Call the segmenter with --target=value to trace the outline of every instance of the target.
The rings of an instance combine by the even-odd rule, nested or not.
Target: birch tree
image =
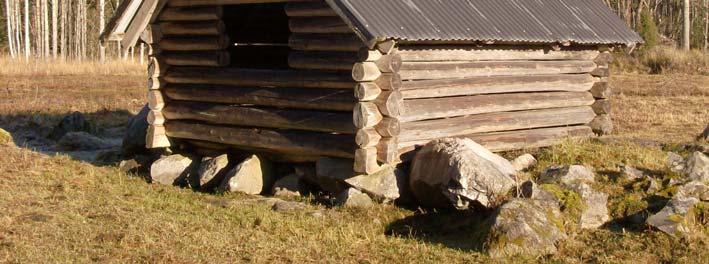
[[[13,38],[13,34],[12,13],[12,8],[10,0],[5,0],[6,18],[7,22],[6,23],[7,38],[9,51],[12,58],[15,58],[14,42]]]
[[[24,32],[24,43],[25,59],[28,61],[31,55],[30,36],[30,32],[29,13],[30,15],[29,8],[29,0],[24,0]]]
[[[57,60],[58,54],[58,45],[57,40],[58,30],[57,25],[58,27],[58,0],[52,0],[51,9],[52,7],[51,13],[52,11],[52,57]]]

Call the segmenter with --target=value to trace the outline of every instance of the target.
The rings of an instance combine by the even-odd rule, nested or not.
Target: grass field
[[[369,210],[331,208],[313,203],[308,210],[289,213],[273,212],[267,204],[246,196],[202,194],[183,189],[151,185],[136,177],[124,174],[112,166],[97,166],[61,155],[45,155],[29,148],[0,147],[0,262],[40,263],[45,262],[169,262],[184,263],[271,262],[280,263],[325,262],[340,263],[485,262],[494,261],[478,251],[479,244],[472,240],[471,215],[441,212],[425,214],[382,204]],[[535,152],[541,159],[534,172],[550,164],[582,163],[597,168],[602,189],[611,194],[610,205],[615,222],[600,230],[579,232],[561,244],[559,254],[548,258],[495,260],[499,262],[640,263],[696,263],[709,258],[707,229],[696,239],[675,239],[661,233],[623,223],[619,220],[630,212],[629,207],[639,203],[637,210],[654,210],[642,200],[633,200],[638,191],[613,179],[622,163],[649,170],[663,177],[672,177],[665,167],[666,149],[681,150],[680,145],[691,141],[709,122],[709,76],[676,74],[657,75],[621,74],[610,79],[618,95],[613,99],[615,124],[618,132],[608,140],[566,143],[560,146]],[[118,63],[108,65],[84,64],[24,65],[0,58],[0,127],[11,132],[31,128],[33,123],[54,124],[64,115],[73,111],[85,112],[103,128],[119,127],[144,104],[145,80],[142,66]]]

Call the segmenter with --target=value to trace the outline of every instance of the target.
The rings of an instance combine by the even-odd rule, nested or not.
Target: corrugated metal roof
[[[618,44],[631,45],[643,42],[642,38],[628,27],[600,0],[326,0],[330,5],[353,26],[360,36],[371,44],[377,41],[391,38],[410,41],[466,41],[544,43],[607,44]]]

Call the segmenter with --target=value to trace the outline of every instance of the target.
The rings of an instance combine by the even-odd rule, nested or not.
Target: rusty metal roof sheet
[[[588,45],[602,44],[631,45],[642,43],[642,38],[628,27],[600,0],[326,0],[357,32],[364,39],[371,44],[389,38],[408,41],[465,41],[527,43],[566,43]]]

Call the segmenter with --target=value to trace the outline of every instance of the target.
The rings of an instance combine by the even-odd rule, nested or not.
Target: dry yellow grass
[[[124,262],[229,263],[236,262],[281,263],[319,262],[338,263],[458,263],[495,262],[476,250],[477,244],[470,240],[473,227],[465,224],[469,216],[444,213],[428,215],[384,205],[368,210],[328,209],[321,205],[313,205],[309,210],[291,213],[276,213],[264,204],[246,202],[252,198],[236,195],[213,196],[175,188],[150,185],[139,179],[122,173],[113,167],[99,167],[62,156],[49,156],[21,148],[0,146],[0,262],[44,263],[69,262]],[[145,79],[142,70],[126,75],[114,74],[121,71],[94,70],[87,66],[84,70],[35,71],[31,74],[0,74],[0,128],[10,128],[24,125],[35,116],[44,116],[49,125],[71,110],[85,112],[105,126],[124,125],[129,113],[136,111],[144,103]],[[612,77],[612,83],[619,95],[614,99],[616,124],[619,138],[641,138],[664,142],[690,142],[708,121],[709,95],[706,76],[682,75],[655,76],[628,74]],[[576,234],[562,244],[556,256],[538,259],[512,258],[497,262],[612,263],[694,263],[709,258],[706,240],[687,241],[671,238],[661,233],[643,230],[623,230],[624,225],[613,225],[609,228]],[[660,149],[627,142],[612,144],[570,141],[560,146],[540,152],[541,162],[536,171],[549,164],[580,163],[597,167],[601,178],[608,178],[618,171],[618,163],[624,163],[651,170],[660,175],[668,175],[664,165],[665,153]],[[611,193],[613,202],[622,201],[627,193],[623,186],[608,184],[605,190]],[[49,69],[53,66],[39,64],[38,68]]]

